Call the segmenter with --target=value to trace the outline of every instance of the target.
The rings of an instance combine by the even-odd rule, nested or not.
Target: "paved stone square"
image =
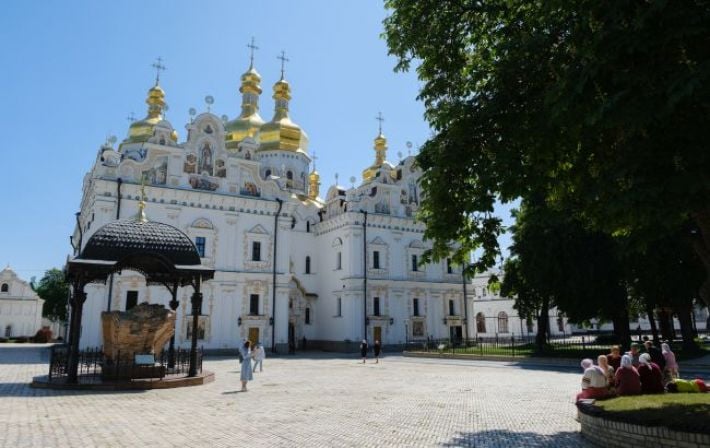
[[[27,385],[33,376],[47,373],[47,359],[43,348],[17,345],[0,347],[0,447],[234,447],[238,446],[379,447],[385,446],[566,447],[588,446],[579,436],[572,397],[579,385],[579,373],[550,371],[497,363],[417,359],[389,356],[377,364],[362,365],[352,357],[318,354],[266,359],[263,373],[257,372],[246,393],[241,393],[236,358],[207,358],[204,367],[216,373],[216,382],[207,385],[180,389],[114,393],[34,390]]]

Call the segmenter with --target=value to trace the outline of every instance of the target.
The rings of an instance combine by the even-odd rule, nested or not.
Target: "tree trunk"
[[[656,324],[653,305],[646,303],[646,311],[651,328],[654,343],[659,346],[660,342],[657,325]]]
[[[619,339],[620,344],[624,347],[629,347],[631,336],[629,322],[628,305],[628,301],[625,290],[621,290],[620,293],[616,308],[612,320],[615,334]]]
[[[677,313],[681,329],[681,333],[683,340],[683,350],[690,352],[696,351],[698,347],[695,345],[691,314],[692,310],[692,306],[688,305],[684,305],[675,308],[676,313]]]
[[[692,243],[695,251],[701,260],[705,269],[707,278],[700,289],[700,293],[701,297],[706,304],[710,304],[710,208],[692,214],[693,219],[699,230],[699,235],[693,238]]]
[[[659,322],[661,334],[662,339],[668,341],[674,341],[674,335],[672,323],[672,315],[668,308],[662,307],[658,311]]]
[[[549,329],[549,298],[543,298],[539,315],[538,316],[536,340],[535,339],[536,351],[538,353],[542,353],[544,350],[548,339]]]

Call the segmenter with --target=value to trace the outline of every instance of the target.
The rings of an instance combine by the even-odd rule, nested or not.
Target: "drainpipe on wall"
[[[368,269],[367,260],[367,211],[363,211],[364,216],[363,225],[363,319],[363,329],[364,327],[363,339],[367,341],[367,273]]]
[[[272,320],[271,324],[272,338],[272,345],[271,349],[272,353],[276,353],[275,344],[275,334],[276,322],[275,318],[276,302],[276,287],[277,265],[278,230],[278,219],[279,219],[283,204],[283,200],[279,198],[275,198],[278,203],[278,208],[274,220],[274,233],[273,256],[273,260],[272,265],[273,269],[272,274]]]

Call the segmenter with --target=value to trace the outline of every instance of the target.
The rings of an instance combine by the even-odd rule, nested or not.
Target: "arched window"
[[[271,169],[267,169],[265,172],[265,178],[269,178],[270,177],[272,173]]]
[[[486,333],[486,327],[485,316],[483,313],[479,312],[476,316],[476,323],[477,333]]]
[[[0,292],[8,292],[9,290],[9,285],[7,283],[3,283],[1,287],[0,288]]]
[[[503,311],[501,311],[498,315],[498,332],[501,333],[507,333],[509,332],[508,327],[508,314]]]
[[[305,261],[305,272],[306,274],[310,274],[311,272],[311,260],[310,256],[306,256]]]
[[[287,170],[287,180],[293,180],[293,172],[289,170],[288,172]]]

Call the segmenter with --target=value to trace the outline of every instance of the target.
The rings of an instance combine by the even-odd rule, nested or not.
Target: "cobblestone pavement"
[[[205,368],[216,373],[216,381],[209,385],[179,389],[113,393],[34,390],[26,386],[33,376],[47,373],[46,349],[39,347],[5,345],[0,347],[0,447],[217,447],[306,446],[310,447],[455,446],[486,447],[574,447],[587,446],[579,436],[572,397],[579,385],[579,374],[506,366],[501,363],[450,363],[389,356],[377,364],[362,365],[353,358],[315,354],[288,358],[266,358],[263,373],[256,373],[247,393],[237,392],[240,386],[236,360],[231,358],[206,358]]]

